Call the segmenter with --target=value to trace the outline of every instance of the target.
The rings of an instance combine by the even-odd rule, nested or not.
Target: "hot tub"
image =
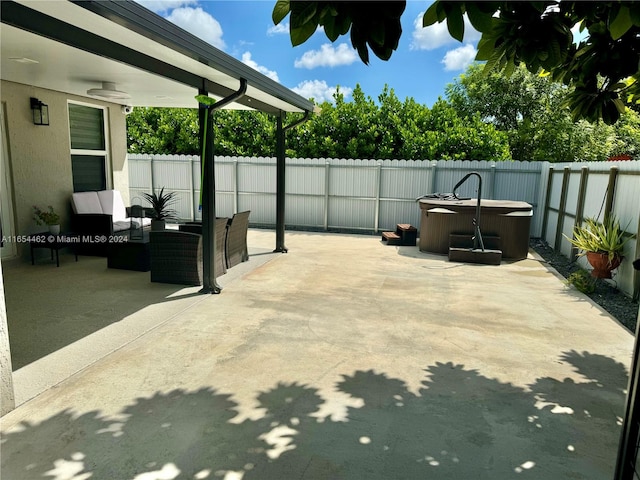
[[[528,253],[531,218],[533,214],[532,206],[526,202],[501,200],[489,200],[481,199],[480,229],[487,248],[487,243],[492,243],[491,248],[498,246],[502,251],[502,258],[517,260],[526,258]],[[459,235],[471,238],[474,230],[472,222],[476,211],[477,199],[457,200],[424,198],[419,200],[421,215],[419,243],[420,251],[435,253],[448,254],[450,245],[451,235]]]

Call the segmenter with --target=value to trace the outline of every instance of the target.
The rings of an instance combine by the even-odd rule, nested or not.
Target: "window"
[[[74,192],[102,190],[106,189],[106,162],[107,158],[104,113],[104,109],[69,103],[68,107],[71,145],[71,155]]]

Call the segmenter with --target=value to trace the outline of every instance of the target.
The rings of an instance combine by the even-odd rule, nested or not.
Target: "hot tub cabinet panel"
[[[426,252],[448,254],[450,243],[450,235],[473,235],[473,220],[476,211],[477,199],[463,200],[451,200],[421,199],[419,202],[421,210],[421,216],[419,242],[419,250]],[[503,258],[515,260],[523,259],[527,257],[529,245],[530,225],[533,213],[531,205],[525,202],[516,201],[488,200],[482,199],[481,204],[480,229],[483,237],[500,237],[500,242]]]

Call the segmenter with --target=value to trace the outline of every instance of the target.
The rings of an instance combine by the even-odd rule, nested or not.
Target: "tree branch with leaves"
[[[427,9],[423,17],[423,26],[427,28],[436,23],[446,22],[452,38],[462,41],[464,34],[464,16],[468,17],[472,26],[481,33],[476,60],[487,62],[484,70],[511,73],[521,62],[534,74],[543,68],[554,80],[575,87],[567,99],[573,118],[594,121],[600,119],[609,124],[615,123],[627,104],[640,102],[640,4],[636,2],[605,1],[601,2],[541,1],[532,2],[494,1],[449,1],[437,0]],[[365,64],[369,64],[369,49],[382,60],[389,60],[398,45],[402,32],[400,20],[407,3],[403,1],[320,1],[278,0],[271,15],[276,25],[289,16],[291,42],[294,46],[302,44],[321,26],[331,42],[350,32],[351,42]],[[587,36],[576,44],[572,31],[576,27]]]

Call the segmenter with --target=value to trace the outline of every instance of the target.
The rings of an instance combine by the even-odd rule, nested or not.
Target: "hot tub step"
[[[474,242],[472,234],[449,234],[449,247],[457,248],[472,249],[474,246]],[[485,249],[496,250],[502,250],[502,244],[500,236],[488,235],[482,235],[483,242]]]
[[[502,256],[502,250],[476,249],[463,248],[449,247],[449,261],[493,265],[500,265]]]
[[[417,228],[409,224],[397,224],[396,228],[396,232],[401,238],[401,245],[408,246],[415,246],[417,241]]]
[[[397,233],[393,232],[382,232],[382,240],[383,242],[387,242],[388,245],[401,245],[401,238]]]

